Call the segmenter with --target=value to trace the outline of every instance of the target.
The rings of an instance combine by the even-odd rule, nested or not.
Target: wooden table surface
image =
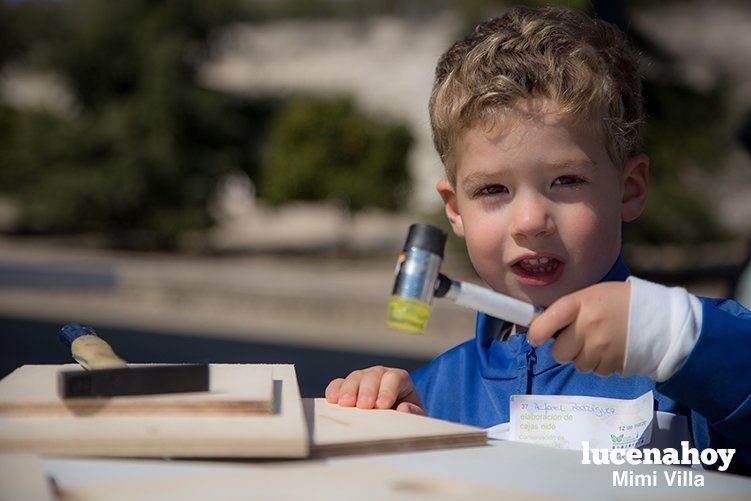
[[[687,469],[656,465],[646,465],[622,467],[582,465],[580,452],[550,449],[521,443],[491,440],[488,446],[459,449],[349,457],[336,459],[268,462],[232,462],[41,458],[42,469],[53,478],[61,491],[91,499],[84,494],[101,495],[104,488],[128,486],[129,494],[138,492],[140,499],[185,499],[185,490],[195,483],[190,492],[198,494],[209,487],[226,499],[249,497],[256,488],[260,498],[272,494],[279,499],[294,499],[295,495],[310,499],[325,499],[335,494],[348,495],[356,493],[359,499],[381,499],[384,494],[395,499],[436,499],[471,496],[473,500],[496,499],[505,494],[507,498],[622,499],[648,498],[653,499],[751,499],[751,479],[723,473],[694,471],[704,476],[704,487],[667,487],[663,472],[689,472]],[[654,487],[612,487],[613,472],[627,469],[637,474],[656,474],[659,484]]]

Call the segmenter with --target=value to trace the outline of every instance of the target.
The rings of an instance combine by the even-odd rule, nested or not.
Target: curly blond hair
[[[429,108],[434,144],[446,169],[446,176],[453,185],[456,180],[456,167],[451,153],[463,132],[480,124],[492,122],[503,112],[522,100],[545,98],[554,100],[563,114],[578,119],[595,120],[603,135],[610,158],[618,166],[640,150],[643,121],[642,91],[636,55],[617,28],[607,22],[592,19],[582,12],[563,7],[536,9],[520,7],[512,9],[502,16],[480,23],[471,34],[454,44],[438,61]]]

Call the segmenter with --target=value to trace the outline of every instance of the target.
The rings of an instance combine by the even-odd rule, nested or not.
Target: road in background
[[[435,307],[425,334],[416,336],[392,330],[385,325],[386,307],[392,285],[396,255],[363,259],[295,255],[279,256],[195,256],[120,252],[61,245],[47,241],[0,239],[0,330],[5,348],[0,355],[0,372],[4,375],[22,364],[71,362],[70,356],[57,339],[57,330],[68,321],[92,325],[129,362],[180,362],[295,363],[304,396],[319,396],[331,378],[345,375],[352,370],[378,364],[412,369],[473,335],[474,313],[441,300]],[[445,269],[458,278],[468,278],[449,262]]]

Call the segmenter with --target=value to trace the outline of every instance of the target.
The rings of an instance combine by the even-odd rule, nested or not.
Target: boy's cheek
[[[493,232],[490,228],[485,229],[481,228],[473,227],[465,235],[465,241],[470,259],[474,268],[486,281],[491,282],[490,276],[497,274],[504,265],[504,259],[500,244],[494,240],[493,235],[497,235],[497,231]]]
[[[591,213],[587,212],[582,214],[577,226],[569,226],[570,230],[567,235],[566,248],[572,260],[568,263],[570,276],[576,286],[570,292],[598,283],[608,272],[617,258],[620,251],[620,221],[606,221]]]
[[[500,253],[484,252],[476,247],[472,247],[468,244],[468,253],[472,266],[482,280],[495,291],[505,294],[511,295],[522,300],[529,300],[525,297],[520,297],[509,289],[506,277],[509,272],[506,268]]]

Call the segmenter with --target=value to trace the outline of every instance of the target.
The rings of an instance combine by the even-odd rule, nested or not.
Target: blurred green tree
[[[410,178],[407,167],[407,154],[413,139],[405,126],[366,116],[356,108],[350,99],[331,97],[327,98],[306,96],[293,99],[282,108],[272,121],[261,168],[258,190],[259,195],[274,204],[281,204],[293,200],[337,200],[353,212],[372,206],[393,211],[404,207],[409,192]]]
[[[255,102],[233,98],[200,87],[197,76],[199,65],[209,57],[211,35],[225,24],[257,16],[277,16],[270,6],[232,0],[167,0],[71,0],[67,2],[26,2],[1,6],[0,63],[25,62],[61,75],[74,96],[75,110],[65,115],[0,107],[0,194],[12,196],[22,204],[21,232],[94,232],[106,234],[117,247],[173,248],[183,230],[203,228],[209,224],[208,203],[220,175],[240,169],[259,182],[259,194],[278,204],[291,200],[336,199],[353,211],[372,206],[393,210],[402,207],[410,185],[405,161],[412,139],[405,127],[365,117],[347,99],[295,99],[273,120],[268,147],[264,149],[262,173],[256,172],[268,124],[280,103],[276,101]]]
[[[67,232],[94,231],[107,233],[118,246],[172,248],[182,230],[205,227],[209,222],[206,204],[220,175],[235,169],[248,169],[249,153],[243,142],[247,126],[226,97],[202,88],[197,81],[198,65],[209,56],[209,38],[213,30],[243,15],[237,3],[231,0],[212,1],[188,0],[156,2],[145,0],[75,0],[58,5],[55,1],[46,6],[57,14],[57,29],[43,32],[46,37],[32,42],[22,37],[0,43],[7,60],[25,53],[33,56],[35,64],[51,68],[63,77],[75,97],[77,108],[70,116],[55,116],[46,112],[0,110],[3,149],[0,153],[0,192],[10,193],[22,203],[22,231]]]

